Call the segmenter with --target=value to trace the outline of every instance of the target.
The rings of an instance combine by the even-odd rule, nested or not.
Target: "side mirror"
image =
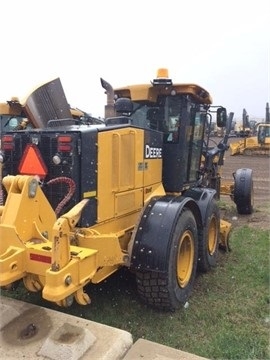
[[[227,118],[227,113],[226,108],[222,107],[221,107],[217,109],[217,113],[216,118],[217,126],[220,127],[224,127],[226,126]]]
[[[8,125],[10,131],[11,128],[11,130],[15,129],[19,124],[21,122],[17,119],[19,118],[14,117],[11,117],[8,121],[7,125]]]

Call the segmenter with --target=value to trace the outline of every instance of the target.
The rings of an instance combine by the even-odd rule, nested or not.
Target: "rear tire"
[[[203,230],[202,237],[199,241],[198,269],[198,270],[202,272],[208,272],[211,268],[216,266],[218,253],[219,243],[220,218],[220,213],[219,208],[215,200],[213,199],[209,206],[207,210],[206,219],[207,217],[206,223]]]
[[[253,185],[252,170],[247,168],[242,168],[244,169],[239,169],[235,172],[234,177],[234,201],[236,205],[238,213],[246,215],[247,214],[252,214],[253,211],[254,195]]]
[[[166,265],[166,272],[150,271],[136,272],[136,278],[138,293],[145,302],[153,307],[165,310],[174,310],[178,308],[187,301],[193,288],[196,273],[198,252],[197,226],[194,216],[190,210],[184,208],[179,217],[174,228],[171,232],[171,237],[168,261]]]

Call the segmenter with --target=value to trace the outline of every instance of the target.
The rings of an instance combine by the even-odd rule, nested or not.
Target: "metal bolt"
[[[65,279],[65,283],[66,285],[70,285],[72,281],[72,278],[69,274]]]

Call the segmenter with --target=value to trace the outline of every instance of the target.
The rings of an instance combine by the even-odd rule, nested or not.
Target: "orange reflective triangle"
[[[43,178],[47,175],[48,171],[46,165],[43,160],[41,156],[40,152],[36,145],[32,144],[27,144],[26,148],[23,155],[18,168],[20,174],[27,175],[37,175],[42,178]]]

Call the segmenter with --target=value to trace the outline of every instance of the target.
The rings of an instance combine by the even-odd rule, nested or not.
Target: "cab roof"
[[[203,88],[198,85],[194,84],[174,84],[167,86],[161,85],[142,84],[138,85],[132,85],[114,89],[114,92],[117,97],[127,97],[134,101],[145,101],[156,102],[159,95],[170,95],[173,91],[177,94],[184,94],[189,95],[193,97],[195,101],[201,104],[212,104],[212,98],[208,92]]]
[[[172,80],[169,77],[168,73],[168,69],[164,68],[157,69],[157,77],[149,84],[131,85],[118,88],[114,89],[114,93],[117,98],[122,97],[127,97],[134,101],[149,101],[155,103],[160,95],[174,95],[179,94],[192,96],[195,101],[201,104],[212,104],[212,98],[209,93],[209,92],[200,86],[192,83],[179,83],[173,84]]]

